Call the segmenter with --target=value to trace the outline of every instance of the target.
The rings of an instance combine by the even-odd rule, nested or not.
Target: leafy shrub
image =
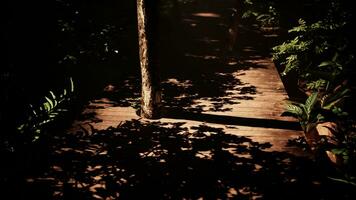
[[[70,85],[68,89],[64,89],[62,93],[56,95],[53,91],[49,91],[49,96],[45,96],[43,101],[37,108],[30,104],[31,111],[26,121],[19,126],[17,128],[18,133],[23,135],[24,134],[28,134],[32,138],[32,142],[38,140],[40,136],[44,131],[48,125],[56,120],[60,116],[69,110],[66,109],[67,103],[71,101],[74,90],[74,84],[72,78],[70,78]]]
[[[348,32],[351,21],[349,15],[341,9],[341,6],[337,6],[335,1],[331,1],[327,16],[323,17],[323,19],[312,23],[307,23],[304,19],[299,19],[299,25],[289,30],[289,34],[293,36],[292,38],[273,48],[273,59],[282,65],[284,68],[282,75],[286,75],[289,73],[294,73],[298,75],[299,79],[306,82],[305,89],[314,90],[326,89],[332,85],[332,88],[339,84],[342,80],[344,76],[354,64],[354,54],[349,44],[350,38],[345,36],[344,32]]]
[[[274,4],[276,3],[274,1],[254,0],[246,0],[242,3],[244,4],[244,8],[242,16],[243,19],[253,19],[257,22],[262,26],[277,26],[279,23],[279,14],[276,9]]]

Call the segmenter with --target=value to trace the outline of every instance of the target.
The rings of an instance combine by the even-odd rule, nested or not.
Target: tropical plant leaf
[[[284,111],[282,114],[282,116],[291,116],[295,117],[299,119],[303,118],[304,113],[301,107],[293,104],[288,104],[286,107],[285,113]]]
[[[324,109],[330,110],[334,107],[336,106],[344,100],[348,95],[351,91],[350,89],[346,88],[339,88],[335,93],[326,95],[321,99],[321,107]]]
[[[327,177],[330,179],[335,181],[344,183],[349,184],[355,186],[356,186],[356,182],[350,181],[345,179],[339,178]]]
[[[305,108],[306,113],[307,113],[309,116],[314,107],[317,102],[318,98],[318,94],[319,93],[315,92],[311,94],[307,99],[304,106]]]

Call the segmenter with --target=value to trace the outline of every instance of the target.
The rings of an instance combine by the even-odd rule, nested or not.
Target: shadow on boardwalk
[[[51,135],[43,154],[45,163],[31,162],[20,167],[13,176],[19,179],[3,186],[4,196],[9,196],[13,199],[193,199],[302,199],[344,199],[348,197],[349,186],[333,184],[326,178],[323,170],[309,159],[295,156],[285,152],[271,152],[271,143],[258,143],[247,137],[234,135],[222,129],[207,126],[203,124],[199,126],[184,128],[185,123],[148,123],[137,121],[129,121],[117,127],[102,130],[80,131],[73,133]],[[201,111],[229,111],[228,105],[238,104],[244,100],[253,101],[260,88],[242,81],[233,74],[240,70],[261,69],[265,66],[247,61],[256,57],[255,47],[247,47],[248,53],[240,57],[241,61],[224,57],[224,41],[227,25],[222,13],[227,9],[226,4],[221,8],[211,5],[201,10],[189,10],[188,7],[197,8],[190,4],[177,23],[170,23],[182,30],[166,37],[174,40],[174,44],[159,40],[162,45],[160,65],[162,69],[165,106],[171,109],[180,109],[180,112],[168,112],[172,119],[193,119],[198,121],[259,127],[296,129],[295,123],[278,121],[279,120],[228,116],[221,116],[204,113]],[[138,101],[140,80],[135,75],[122,81],[110,82],[105,79],[110,70],[105,71],[104,75],[92,73],[106,87],[103,96],[113,101],[112,106],[130,106]],[[197,104],[196,100],[208,100],[210,105]],[[96,117],[94,112],[86,114],[83,119]],[[231,90],[238,91],[233,95]],[[101,107],[93,106],[94,110]],[[181,113],[182,108],[187,112]]]
[[[157,37],[151,50],[155,52],[155,56],[156,60],[154,64],[159,66],[162,81],[163,97],[165,107],[174,108],[183,108],[190,111],[231,111],[230,105],[238,104],[243,100],[253,100],[257,92],[258,88],[252,84],[242,81],[234,74],[239,70],[244,70],[260,68],[264,68],[265,66],[247,61],[262,55],[252,50],[259,47],[249,47],[250,49],[238,58],[226,55],[227,51],[227,40],[229,24],[228,16],[231,11],[233,5],[233,1],[222,2],[204,2],[195,0],[189,3],[176,3],[170,14],[165,13],[161,13],[157,22],[158,26]],[[106,77],[95,78],[106,83],[107,88],[112,88],[109,92],[92,98],[97,98],[104,97],[117,102],[116,106],[129,106],[133,103],[132,99],[137,99],[140,95],[140,78],[138,73],[134,73],[128,78],[107,81]],[[197,105],[195,101],[203,99],[210,103],[204,105]],[[250,40],[243,37],[252,33],[247,31],[239,40]],[[130,71],[134,67],[140,68],[136,66],[130,66],[130,70],[121,67],[123,72]],[[120,74],[120,70],[109,73],[107,69],[106,73],[112,74]],[[238,95],[231,94],[233,90],[240,91]],[[255,39],[256,34],[250,37]],[[121,68],[115,68],[117,70]]]
[[[271,119],[263,119],[255,118],[241,117],[221,115],[216,115],[204,113],[192,112],[187,112],[180,110],[169,110],[163,117],[165,118],[178,119],[198,121],[200,122],[217,124],[234,125],[242,126],[257,127],[268,128],[283,129],[301,131],[300,123],[296,122],[286,121]]]
[[[13,192],[9,195],[28,199],[32,198],[39,199],[235,199],[303,199],[346,199],[348,186],[331,184],[323,175],[323,171],[316,168],[315,163],[308,159],[281,152],[269,152],[270,143],[257,143],[248,138],[231,135],[220,129],[202,125],[193,128],[191,132],[182,127],[183,123],[146,123],[138,121],[129,121],[115,128],[110,128],[106,130],[93,130],[91,134],[80,132],[55,137],[51,143],[48,169],[40,176],[28,176],[25,183],[13,186],[22,193]]]

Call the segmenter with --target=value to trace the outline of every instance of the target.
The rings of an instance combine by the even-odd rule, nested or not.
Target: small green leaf
[[[51,93],[52,99],[56,99],[56,97],[52,91],[49,91],[50,95]]]
[[[49,111],[54,108],[54,105],[52,100],[47,97],[45,97],[45,98],[49,104],[49,106],[50,106],[48,111]]]
[[[74,92],[74,83],[72,77],[70,77],[70,91],[73,92]]]
[[[331,61],[325,61],[323,62],[317,66],[321,67],[330,66],[336,65],[335,64],[335,63]]]
[[[47,102],[46,101],[43,105],[43,106],[45,110],[45,111],[50,112],[51,108],[49,103]]]

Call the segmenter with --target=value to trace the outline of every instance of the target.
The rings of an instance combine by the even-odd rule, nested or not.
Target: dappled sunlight
[[[162,80],[163,100],[162,121],[173,122],[178,119],[186,123],[186,128],[201,122],[206,122],[212,125],[221,127],[227,130],[225,126],[235,126],[233,133],[237,134],[251,132],[256,132],[255,139],[262,141],[270,141],[277,145],[273,148],[280,150],[285,149],[286,142],[289,138],[299,136],[301,132],[292,131],[279,140],[275,140],[270,136],[262,137],[263,130],[277,135],[283,129],[294,128],[295,122],[292,118],[280,116],[283,111],[284,101],[288,98],[273,63],[270,58],[259,52],[258,41],[254,41],[256,34],[243,27],[240,37],[241,49],[231,52],[238,56],[227,56],[225,42],[227,27],[215,25],[220,24],[228,25],[226,18],[215,12],[202,12],[198,11],[186,11],[182,16],[179,34],[170,33],[169,37],[175,38],[174,48],[178,50],[171,52],[172,44],[163,43],[158,57],[162,66]],[[88,118],[92,117],[92,121],[88,120],[77,123],[81,129],[89,130],[94,129],[105,129],[111,126],[113,127],[127,120],[138,119],[140,97],[139,86],[140,81],[134,76],[119,83],[107,84],[104,90],[104,99],[93,100],[89,105],[86,112]],[[193,24],[198,25],[192,29],[189,25]],[[207,115],[192,115],[188,113],[201,114]],[[264,122],[260,119],[269,119]],[[185,16],[192,16],[195,18],[189,18]],[[249,40],[244,38],[253,37]],[[162,34],[166,30],[162,29]]]
[[[299,176],[302,172],[307,173],[312,169],[306,159],[289,154],[268,151],[272,144],[256,142],[247,137],[229,134],[222,129],[199,124],[188,128],[183,127],[184,123],[171,123],[128,121],[115,128],[111,128],[104,130],[93,130],[93,135],[77,134],[55,140],[56,145],[52,147],[53,155],[49,170],[45,175],[39,178],[28,178],[27,184],[38,190],[36,183],[41,182],[49,187],[54,198],[83,198],[114,199],[118,197],[123,198],[139,198],[144,194],[146,198],[160,199],[165,198],[192,198],[198,196],[203,198],[224,199],[231,195],[238,197],[255,196],[268,197],[297,195],[299,190],[309,188],[312,182],[318,181],[318,175],[314,174],[308,178]],[[288,192],[280,193],[280,186],[284,187]],[[267,186],[273,180],[274,185]]]
[[[5,160],[0,166],[0,186],[3,198],[16,199],[90,200],[141,199],[175,199],[179,200],[232,199],[350,199],[355,193],[355,178],[352,169],[355,161],[353,109],[343,111],[344,105],[353,107],[353,71],[345,67],[355,62],[348,46],[353,42],[346,33],[352,24],[342,23],[347,14],[333,16],[344,2],[336,0],[327,3],[336,3],[326,12],[309,8],[318,15],[305,19],[295,18],[300,10],[290,8],[290,2],[276,1],[205,0],[121,1],[80,1],[58,0],[44,5],[43,10],[38,7],[41,3],[11,4],[12,14],[6,27],[11,45],[8,62],[0,78],[5,87],[5,96],[1,98],[5,112],[0,111],[0,121],[5,122],[0,139],[0,154]],[[307,4],[328,7],[325,2],[312,3],[292,1],[302,9]],[[56,87],[64,82],[59,77],[69,77],[70,87]],[[308,140],[309,134],[316,135],[318,142]],[[309,95],[304,104],[297,103]],[[16,51],[18,46],[24,47],[22,52]],[[315,74],[314,69],[321,70],[321,75]],[[309,24],[319,18],[318,23]],[[284,72],[290,72],[287,78]]]
[[[172,78],[168,79],[162,83],[173,84],[179,87],[188,88],[193,86],[190,80],[180,81],[175,78]]]
[[[193,13],[190,15],[197,17],[213,18],[220,18],[221,16],[221,15],[216,13],[210,12],[202,12],[198,13]]]

